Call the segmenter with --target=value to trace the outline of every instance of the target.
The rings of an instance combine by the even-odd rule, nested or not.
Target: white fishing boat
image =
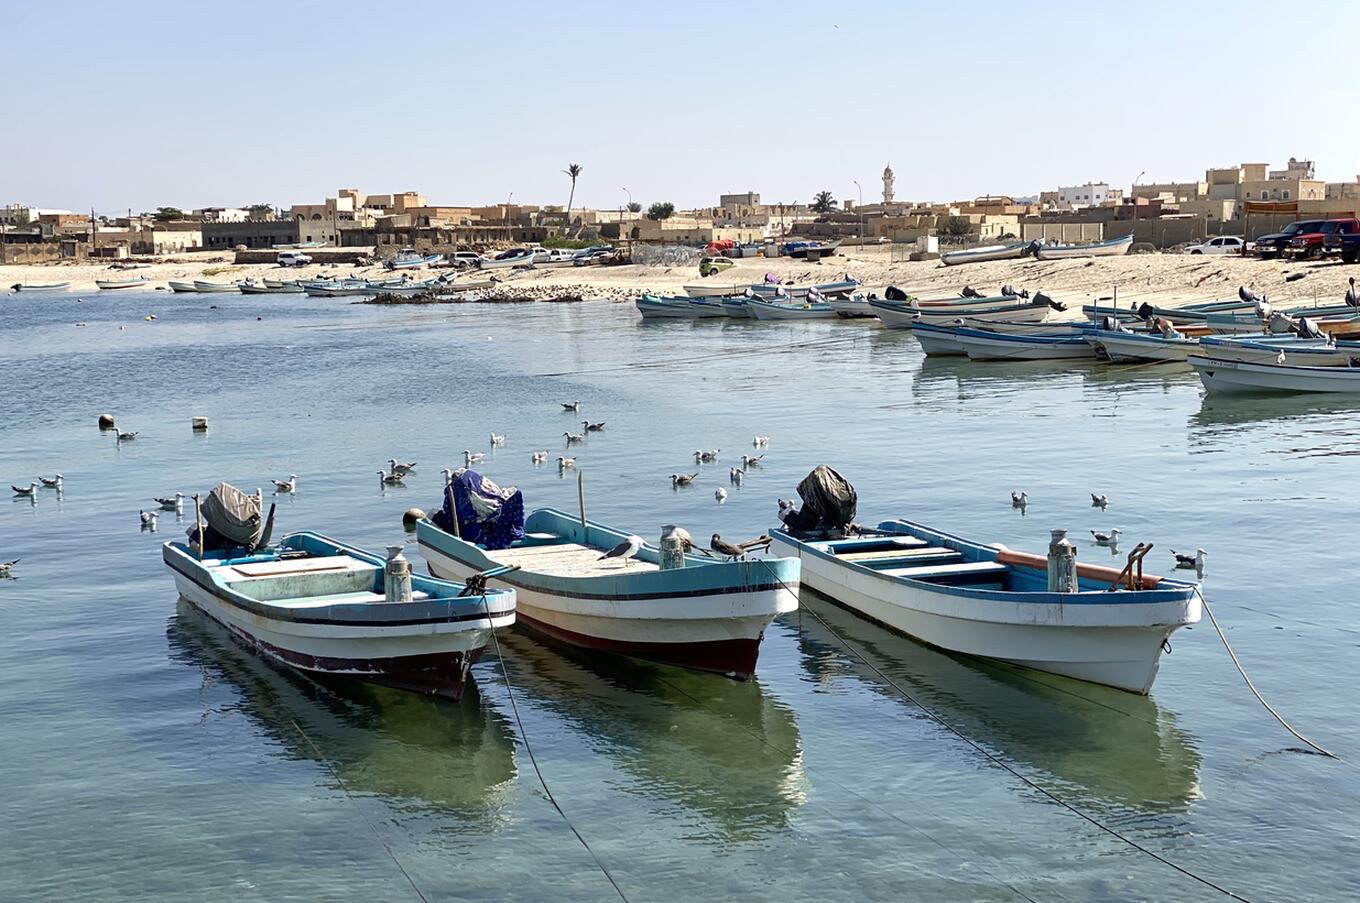
[[[1176,629],[1200,621],[1202,600],[1194,584],[1147,576],[1121,578],[1121,572],[1109,567],[1077,563],[1077,592],[1049,592],[1045,557],[976,542],[902,519],[880,523],[871,535],[840,539],[816,539],[784,529],[772,530],[772,550],[801,559],[803,584],[867,618],[936,647],[1145,694],[1153,684],[1167,640]]]
[[[955,327],[953,339],[971,360],[995,361],[1000,360],[1028,360],[1091,359],[1095,357],[1095,351],[1083,335],[1064,335],[1058,336],[1005,334],[964,327]]]
[[[811,290],[826,298],[847,295],[857,290],[863,284],[858,280],[846,274],[842,279],[832,282],[818,284],[811,286],[791,286],[778,283],[757,283],[749,286],[750,291],[758,297],[768,301],[781,298],[791,300],[801,300],[806,298]]]
[[[1087,332],[1086,339],[1089,343],[1111,361],[1184,362],[1190,354],[1201,353],[1198,339],[1186,337],[1168,337],[1159,333],[1104,329],[1097,329]]]
[[[66,290],[70,288],[71,284],[68,280],[67,282],[52,283],[46,284],[32,284],[16,283],[11,286],[11,290],[15,292],[45,292]]]
[[[246,282],[242,282],[239,287],[242,294],[259,294],[304,293],[302,286],[296,283],[267,280],[261,284]]]
[[[201,293],[210,293],[239,292],[239,286],[235,283],[220,283],[203,280],[193,280],[194,290]]]
[[[1360,394],[1360,366],[1307,366],[1290,364],[1286,352],[1286,363],[1262,363],[1217,359],[1200,356],[1190,356],[1187,361],[1198,373],[1207,392],[1218,394],[1291,393],[1341,393]]]
[[[135,277],[137,278],[118,280],[96,280],[95,283],[98,289],[103,290],[117,290],[144,287],[149,284],[149,280],[145,277]]]
[[[877,316],[864,297],[859,295],[826,299],[827,303],[838,316],[843,319],[873,319]]]
[[[1040,245],[1035,253],[1039,260],[1051,260],[1124,255],[1134,242],[1131,234],[1123,237],[1108,239],[1103,241],[1086,243]]]
[[[372,295],[377,294],[379,290],[371,288],[365,283],[335,284],[330,285],[310,284],[303,284],[304,293],[312,297],[342,297]]]
[[[749,285],[735,285],[704,284],[700,285],[684,285],[683,289],[686,295],[691,298],[718,298],[745,295],[749,289]]]
[[[1205,337],[1200,344],[1201,350],[1196,353],[1215,360],[1269,363],[1278,363],[1280,354],[1285,354],[1287,363],[1309,366],[1350,366],[1353,359],[1360,358],[1360,342],[1331,340],[1327,338],[1303,338],[1292,335],[1251,334],[1247,335]]]
[[[942,252],[940,256],[941,263],[946,266],[959,265],[969,263],[1021,258],[1033,253],[1034,242],[1017,242],[1006,244],[990,245]]]
[[[181,281],[171,280],[167,282],[169,287],[174,293],[196,293],[198,290],[192,281]]]
[[[912,333],[925,355],[932,357],[950,356],[955,357],[967,357],[962,345],[954,339],[955,327],[922,322],[918,322],[913,326]]]
[[[912,306],[910,302],[890,301],[879,299],[870,299],[867,303],[886,328],[911,328],[916,322],[926,322],[947,325],[965,315],[958,311],[945,308],[923,308]],[[990,321],[995,320],[1035,323],[1045,321],[1053,309],[1046,303],[1021,302],[967,310],[966,315],[975,320]]]
[[[478,262],[478,269],[507,269],[517,267],[533,267],[534,263],[532,250],[525,248],[516,248],[501,253],[493,258],[482,257]]]
[[[635,304],[643,319],[701,319],[725,317],[729,315],[721,302],[715,300],[695,299],[679,296],[657,296],[644,294],[636,299]]]
[[[799,562],[786,558],[727,561],[683,555],[683,566],[661,569],[661,552],[643,543],[630,559],[603,554],[631,540],[625,533],[550,509],[539,509],[523,521],[523,538],[496,550],[465,540],[424,519],[417,524],[417,540],[432,574],[451,580],[501,567],[518,568],[494,579],[517,592],[517,623],[564,643],[588,649],[613,652],[746,680],[754,673],[763,632],[777,615],[797,609]],[[475,512],[467,524],[478,523]]]
[[[754,319],[766,321],[781,320],[838,319],[838,312],[826,301],[794,301],[790,302],[778,301],[769,301],[758,298],[748,298],[745,303],[745,308]]]

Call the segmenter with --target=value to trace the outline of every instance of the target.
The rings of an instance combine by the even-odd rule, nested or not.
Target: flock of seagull
[[[1204,569],[1207,552],[1201,548],[1192,555],[1183,554],[1171,549],[1178,569],[1193,569],[1202,573]],[[1116,549],[1122,530],[1118,528],[1112,528],[1107,531],[1089,530],[1096,545]],[[1011,506],[1024,512],[1030,500],[1026,491],[1011,491]],[[1091,506],[1105,512],[1109,505],[1108,495],[1091,492]]]

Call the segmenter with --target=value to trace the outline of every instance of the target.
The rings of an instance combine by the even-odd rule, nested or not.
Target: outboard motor
[[[1036,256],[1041,247],[1041,243],[1037,240],[1032,240],[1023,251],[1022,256]]]
[[[969,285],[965,285],[965,286],[960,293],[960,297],[965,298],[980,298],[985,296]]]
[[[1275,312],[1270,315],[1267,326],[1267,332],[1274,334],[1283,334],[1297,332],[1298,328],[1297,324],[1290,318],[1284,314],[1279,312]]]
[[[1240,299],[1245,303],[1251,303],[1259,301],[1264,301],[1265,297],[1250,289],[1245,286],[1239,286],[1238,294]]]
[[[1045,304],[1054,310],[1061,311],[1065,311],[1068,309],[1066,305],[1053,299],[1042,292],[1036,292],[1033,297],[1033,305],[1040,305]]]
[[[1297,332],[1300,338],[1309,339],[1319,339],[1324,338],[1326,334],[1321,331],[1312,320],[1306,317],[1301,317],[1298,321]]]
[[[895,301],[907,301],[909,296],[902,290],[894,285],[888,285],[883,293],[886,300]]]
[[[1146,320],[1155,316],[1155,309],[1145,301],[1136,308],[1137,315]]]
[[[1356,307],[1360,307],[1360,295],[1357,291],[1354,277],[1349,278],[1349,288],[1344,297],[1344,303],[1349,306]]]

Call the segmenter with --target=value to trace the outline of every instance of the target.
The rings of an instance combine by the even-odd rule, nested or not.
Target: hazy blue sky
[[[867,200],[878,195],[882,166],[892,161],[899,199],[953,199],[987,193],[1023,194],[1091,179],[1126,186],[1143,170],[1145,182],[1198,178],[1206,166],[1312,157],[1322,179],[1352,179],[1360,168],[1359,3],[1211,3],[769,2],[742,4],[607,3],[265,2],[67,2],[5,5],[0,24],[13,67],[0,106],[0,201],[97,210],[315,201],[343,186],[374,193],[413,189],[450,204],[567,201],[566,163],[583,164],[576,203],[609,208],[625,202],[625,185],[638,201],[670,200],[683,207],[715,203],[718,192],[756,190],[767,200],[808,200],[820,188],[853,199],[858,178]]]

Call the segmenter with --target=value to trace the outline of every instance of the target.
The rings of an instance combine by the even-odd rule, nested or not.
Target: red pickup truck
[[[1288,251],[1296,258],[1311,258],[1320,256],[1328,250],[1328,239],[1332,237],[1360,233],[1360,220],[1353,217],[1326,220],[1313,231],[1303,232],[1292,237],[1289,243]]]

